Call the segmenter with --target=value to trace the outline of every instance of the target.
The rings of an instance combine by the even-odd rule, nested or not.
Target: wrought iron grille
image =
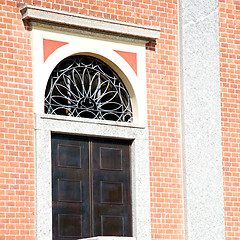
[[[128,92],[122,81],[113,69],[97,58],[81,55],[69,57],[61,61],[54,69],[49,79],[45,93],[45,113],[50,114],[89,118],[125,122],[132,122],[132,110],[129,93]]]

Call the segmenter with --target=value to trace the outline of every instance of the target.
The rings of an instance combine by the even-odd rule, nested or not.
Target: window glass
[[[45,94],[45,113],[50,114],[63,115],[88,118],[126,122],[132,122],[132,108],[129,94],[121,79],[113,69],[99,59],[93,57],[81,55],[76,55],[63,59],[55,68],[49,78]]]

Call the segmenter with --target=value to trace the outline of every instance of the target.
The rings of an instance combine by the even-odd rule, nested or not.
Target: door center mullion
[[[92,141],[90,137],[89,139],[89,187],[90,209],[90,236],[93,237],[94,233],[94,212],[93,195],[93,170],[92,155],[93,157],[92,150]]]

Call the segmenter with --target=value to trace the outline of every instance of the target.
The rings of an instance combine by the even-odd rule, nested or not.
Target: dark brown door
[[[126,141],[83,138],[61,135],[52,135],[52,175],[53,233],[53,240],[72,240],[95,236],[132,236],[131,190],[130,187],[130,160],[129,151],[130,143]]]
[[[129,142],[117,142],[102,140],[92,140],[92,159],[93,167],[92,165],[93,187],[93,208],[94,236],[131,236],[131,207],[130,184],[130,172],[129,149]]]
[[[53,135],[52,139],[52,202],[53,208],[52,212],[53,216],[53,240],[66,240],[82,238],[90,236],[90,218],[89,220],[90,210],[89,185],[89,144],[88,139],[82,139],[74,137],[69,137],[58,135]]]

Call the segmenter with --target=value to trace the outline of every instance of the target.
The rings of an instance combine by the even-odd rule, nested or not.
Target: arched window
[[[132,108],[129,94],[124,84],[115,71],[109,66],[100,60],[94,57],[82,55],[75,55],[66,58],[57,65],[50,76],[45,93],[45,113],[50,114],[71,116],[105,120],[110,120],[124,122],[132,122]]]

